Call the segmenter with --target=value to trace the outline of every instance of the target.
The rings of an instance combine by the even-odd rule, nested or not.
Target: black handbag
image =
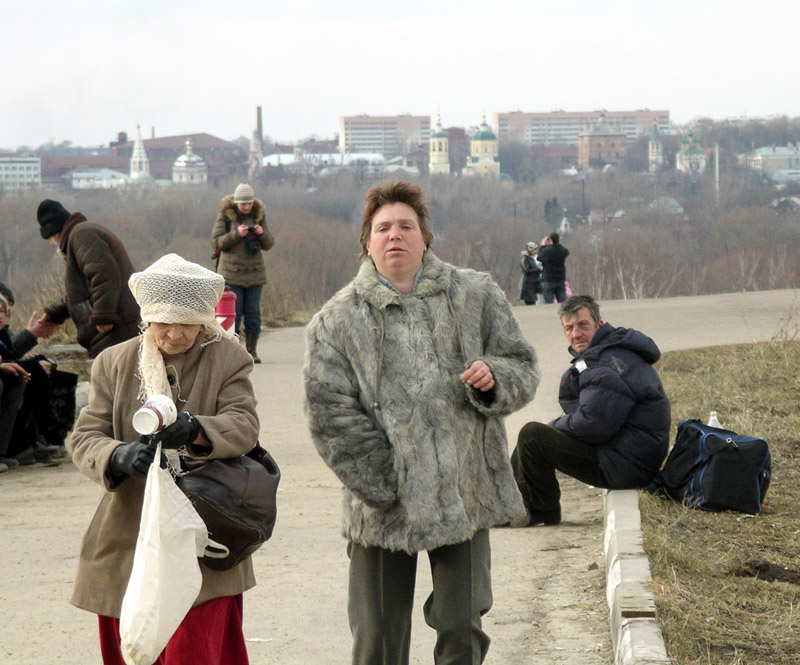
[[[269,453],[257,443],[253,450],[239,457],[206,461],[183,458],[184,473],[176,478],[176,483],[188,498],[206,525],[209,537],[209,544],[201,561],[207,567],[216,570],[228,570],[248,557],[271,537],[277,516],[276,494],[280,478],[279,467]]]

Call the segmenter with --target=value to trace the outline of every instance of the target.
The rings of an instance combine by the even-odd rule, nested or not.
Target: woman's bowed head
[[[171,393],[164,361],[186,353],[193,347],[202,330],[206,329],[212,339],[231,338],[233,334],[221,327],[215,317],[215,308],[224,288],[224,277],[174,254],[168,254],[158,260],[142,272],[134,273],[129,280],[129,286],[141,309],[145,329],[142,337],[140,361],[141,382],[140,397],[144,399]],[[178,445],[193,444],[204,447],[209,445],[197,423],[189,413],[180,413],[177,422],[155,436],[168,448],[171,433],[181,434],[175,441]]]

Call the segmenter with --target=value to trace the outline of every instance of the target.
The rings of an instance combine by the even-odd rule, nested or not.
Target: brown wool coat
[[[131,424],[134,412],[140,407],[138,369],[139,339],[133,339],[105,351],[98,356],[92,367],[92,388],[88,406],[82,410],[68,444],[75,463],[84,474],[104,488],[99,505],[83,539],[71,602],[78,607],[101,615],[119,617],[122,601],[130,574],[138,531],[145,483],[143,479],[128,477],[114,488],[107,473],[109,459],[115,446],[138,438]],[[171,390],[179,411],[188,411],[197,416],[206,436],[212,443],[212,458],[234,457],[250,450],[257,440],[259,428],[255,397],[249,376],[253,366],[251,356],[235,342],[224,339],[201,348],[204,337],[202,331],[193,347],[187,353],[167,362],[168,375],[178,375]],[[195,606],[216,597],[240,594],[255,585],[252,563],[249,558],[229,571],[214,571],[201,566],[203,585]],[[203,449],[192,447],[191,455]]]
[[[78,342],[87,349],[90,357],[95,357],[103,349],[137,336],[140,317],[139,307],[128,286],[128,280],[133,272],[133,267],[126,250],[117,236],[102,226],[87,221],[83,214],[76,212],[69,217],[62,231],[60,246],[66,260],[65,281],[65,298],[44,308],[50,319],[60,324],[70,317],[76,325]],[[105,333],[100,333],[95,326],[113,323],[113,328]]]
[[[225,278],[226,284],[247,287],[266,284],[266,277],[263,251],[267,251],[273,247],[276,242],[266,226],[265,207],[262,201],[255,199],[251,212],[245,217],[237,214],[236,205],[233,201],[233,195],[227,195],[221,200],[219,213],[212,231],[211,244],[220,254],[217,272]],[[255,223],[261,225],[264,231],[257,239],[262,251],[254,255],[247,254],[245,240],[238,235],[237,228],[241,224]]]

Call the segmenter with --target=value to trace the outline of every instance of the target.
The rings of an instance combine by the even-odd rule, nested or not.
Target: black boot
[[[261,359],[257,356],[257,345],[260,333],[258,332],[245,332],[245,336],[246,348],[248,352],[253,358],[253,362],[257,364],[261,363]]]

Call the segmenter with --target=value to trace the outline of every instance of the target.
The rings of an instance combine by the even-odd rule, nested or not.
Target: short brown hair
[[[389,204],[402,203],[407,205],[413,209],[417,217],[419,226],[427,248],[433,244],[433,235],[428,226],[429,215],[427,206],[424,200],[422,190],[418,185],[401,181],[392,181],[379,184],[370,188],[365,197],[365,205],[360,237],[361,252],[359,256],[360,261],[367,253],[367,243],[370,237],[372,220],[382,206]]]
[[[582,308],[586,308],[592,317],[596,324],[601,320],[600,315],[599,306],[592,296],[586,295],[574,295],[567,298],[560,306],[558,312],[559,318],[563,318],[564,316],[577,313]]]

